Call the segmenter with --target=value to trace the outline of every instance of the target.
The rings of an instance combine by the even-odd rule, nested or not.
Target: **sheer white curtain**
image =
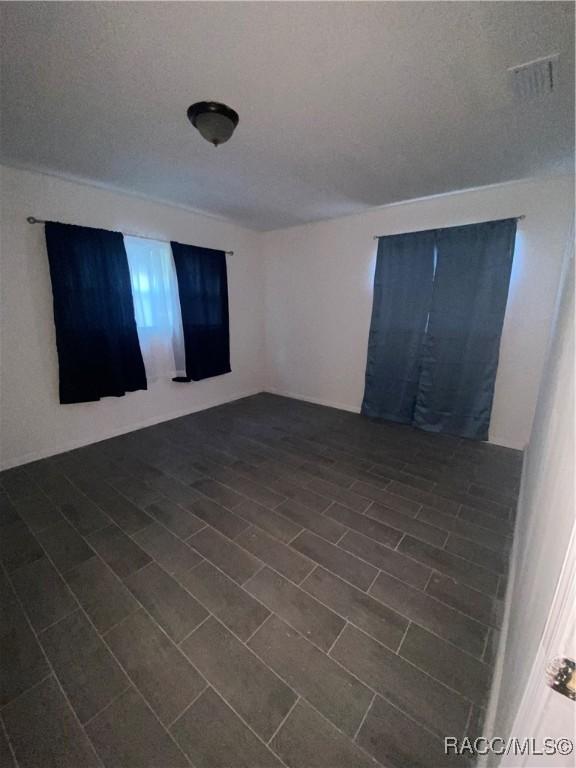
[[[185,358],[181,314],[175,269],[170,244],[163,242],[125,235],[124,239],[129,266],[137,329],[148,381],[185,375]]]

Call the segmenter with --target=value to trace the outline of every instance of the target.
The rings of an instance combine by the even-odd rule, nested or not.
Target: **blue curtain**
[[[419,381],[421,348],[425,331],[433,285],[434,261],[434,230],[379,238],[371,325],[369,337],[364,397],[362,405],[362,415],[405,423],[412,422]]]
[[[428,326],[423,349],[418,395],[414,415],[414,425],[428,431],[443,432],[481,440],[487,439],[498,363],[500,341],[507,299],[515,243],[516,219],[438,230],[436,234],[437,263]]]
[[[171,242],[171,246],[176,270],[181,311],[186,365],[186,376],[179,376],[172,380],[179,382],[196,381],[224,374],[230,372],[229,321],[226,257],[224,252],[195,246]]]
[[[148,388],[136,327],[128,265],[122,233],[49,222],[45,226],[45,231],[52,287],[55,328],[59,367],[59,382],[60,402],[65,404],[95,401],[106,396],[120,396],[127,392]]]

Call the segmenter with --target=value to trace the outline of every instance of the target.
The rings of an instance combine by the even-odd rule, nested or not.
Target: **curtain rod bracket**
[[[47,222],[44,220],[38,219],[33,216],[28,216],[26,220],[31,224],[43,224]],[[122,233],[128,236],[137,237],[143,239],[155,240],[159,241],[159,238],[155,238],[150,236],[146,236],[137,234],[127,233]],[[224,252],[227,255],[233,256],[235,251],[229,250]]]

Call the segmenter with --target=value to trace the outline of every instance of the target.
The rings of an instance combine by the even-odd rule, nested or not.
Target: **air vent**
[[[512,67],[508,70],[511,79],[512,89],[516,97],[523,100],[538,98],[553,92],[557,87],[558,53],[520,65]]]

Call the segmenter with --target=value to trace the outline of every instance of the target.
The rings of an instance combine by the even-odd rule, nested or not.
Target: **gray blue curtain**
[[[59,371],[60,402],[64,404],[94,401],[106,396],[121,396],[127,392],[148,388],[136,327],[129,271],[122,233],[49,222],[45,226],[45,231],[52,289]]]
[[[487,440],[498,363],[500,342],[507,300],[513,258],[517,221],[513,219],[439,230],[436,234],[437,263],[427,331],[423,347],[419,387],[414,416],[414,425],[428,431],[443,432],[480,440]]]
[[[420,373],[420,357],[432,293],[434,266],[434,231],[428,231],[379,238],[374,285],[372,317],[369,337],[364,397],[362,405],[362,415],[405,423],[412,423]]]
[[[362,413],[368,416],[407,423],[428,431],[447,433],[480,440],[487,440],[498,361],[500,341],[506,305],[515,243],[516,218],[465,226],[380,238],[374,289],[374,302],[368,349],[365,392]]]
[[[229,316],[226,259],[225,252],[211,249],[171,242],[177,278],[183,328],[186,365],[186,377],[176,377],[174,381],[181,382],[196,381],[224,374],[230,372]]]

